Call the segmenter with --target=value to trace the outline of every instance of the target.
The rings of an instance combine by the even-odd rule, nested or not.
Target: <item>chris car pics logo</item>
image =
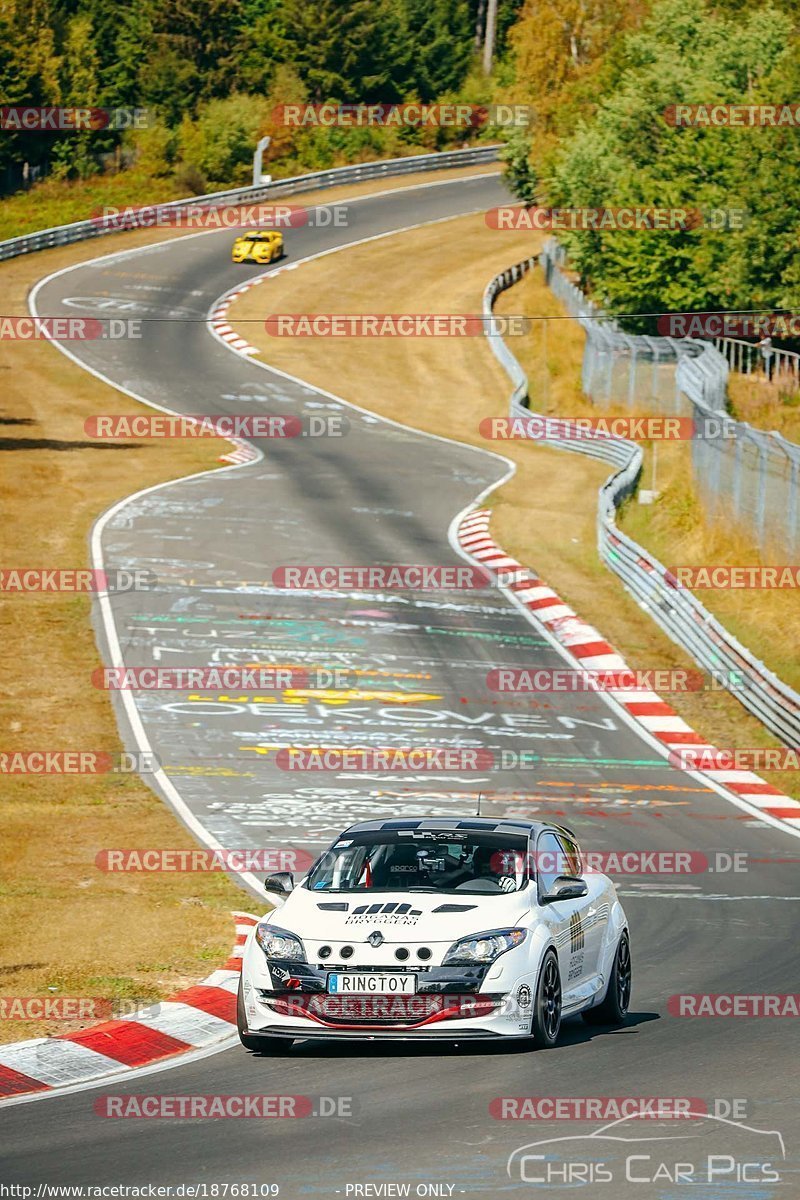
[[[626,1186],[687,1189],[715,1187],[722,1189],[749,1189],[748,1194],[756,1195],[754,1190],[784,1182],[781,1172],[787,1154],[781,1132],[709,1114],[704,1107],[684,1115],[678,1130],[673,1119],[648,1122],[648,1130],[637,1135],[636,1116],[625,1116],[603,1125],[591,1133],[537,1139],[513,1151],[507,1159],[507,1176],[516,1183],[547,1186],[549,1195],[591,1185],[610,1184],[609,1196],[634,1194]]]

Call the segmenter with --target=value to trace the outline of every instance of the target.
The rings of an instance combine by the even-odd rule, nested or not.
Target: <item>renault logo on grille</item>
[[[374,931],[369,935],[367,939],[370,945],[374,948],[376,948],[382,945],[384,941],[384,935],[379,931]]]

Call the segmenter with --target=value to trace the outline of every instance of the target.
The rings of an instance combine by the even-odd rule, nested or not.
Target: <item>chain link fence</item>
[[[678,586],[662,563],[624,533],[616,524],[616,509],[635,491],[642,469],[642,449],[630,440],[608,436],[576,439],[570,432],[572,421],[547,418],[545,443],[562,450],[581,453],[610,463],[615,469],[599,490],[597,518],[598,551],[603,562],[617,575],[637,602],[675,642],[685,649],[701,668],[715,674],[737,700],[787,746],[800,746],[800,695],[776,676],[745,647],[704,607],[692,592]],[[509,404],[512,417],[536,417],[529,407],[527,374],[507,346],[492,319],[495,297],[521,279],[537,262],[552,271],[545,257],[525,259],[492,279],[484,292],[483,310],[492,349],[514,385]],[[673,362],[697,365],[715,348],[693,342],[685,355],[679,350]],[[557,285],[572,304],[582,295],[563,275]],[[703,404],[703,411],[719,418],[720,413]],[[701,385],[698,381],[691,381],[692,389]],[[668,339],[644,339],[657,342]]]
[[[582,390],[595,404],[693,417],[692,462],[695,487],[711,519],[736,520],[762,548],[794,556],[800,548],[800,447],[775,432],[760,431],[729,416],[726,411],[729,370],[798,383],[800,356],[771,347],[766,353],[755,345],[735,339],[717,338],[714,342],[625,334],[614,320],[605,315],[564,273],[565,250],[551,239],[540,257],[550,289],[582,326],[586,335],[582,373]]]

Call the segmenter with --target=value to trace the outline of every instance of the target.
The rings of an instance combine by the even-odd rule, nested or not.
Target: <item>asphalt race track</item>
[[[484,814],[553,815],[572,827],[583,844],[596,850],[681,850],[747,854],[747,871],[623,879],[619,884],[630,922],[634,963],[633,1007],[625,1029],[610,1032],[569,1021],[555,1050],[300,1042],[276,1058],[259,1058],[236,1047],[173,1068],[2,1108],[0,1181],[11,1184],[278,1184],[280,1197],[381,1195],[355,1185],[410,1184],[410,1195],[565,1195],[574,1189],[533,1184],[542,1163],[506,1161],[516,1149],[537,1140],[596,1133],[599,1122],[500,1121],[489,1114],[493,1097],[697,1097],[713,1115],[689,1122],[628,1122],[618,1137],[675,1137],[667,1143],[575,1142],[580,1160],[620,1163],[614,1184],[597,1181],[582,1195],[749,1200],[800,1195],[800,1122],[791,1020],[679,1019],[666,1011],[673,993],[787,993],[797,989],[797,883],[797,839],[752,817],[691,777],[670,768],[651,740],[633,730],[601,697],[560,692],[526,699],[490,693],[484,679],[494,666],[561,667],[564,659],[497,590],[302,594],[272,586],[273,569],[293,564],[464,563],[447,540],[452,518],[508,472],[503,460],[377,420],[234,354],[208,333],[205,317],[220,294],[259,269],[230,263],[230,233],[213,233],[99,259],[49,279],[35,297],[38,314],[142,317],[143,338],[70,344],[82,362],[142,398],[184,414],[269,413],[346,418],[345,436],[262,440],[263,459],[251,465],[167,485],[118,508],[101,535],[107,566],[149,568],[158,579],[154,590],[115,597],[114,620],[127,665],[270,662],[358,671],[358,694],[349,698],[139,692],[135,702],[149,742],[190,813],[225,846],[318,849],[347,823],[365,816],[471,812],[482,789]],[[280,771],[268,749],[314,744],[476,747],[541,756],[530,768],[440,776],[338,776]],[[505,197],[497,178],[476,178],[405,190],[353,203],[347,228],[299,228],[287,234],[291,260],[376,234],[497,204]],[[339,1098],[337,1115],[275,1120],[117,1120],[95,1115],[94,1102],[106,1094],[284,1094]],[[735,1160],[717,1187],[691,1187],[656,1172],[659,1164],[702,1164],[710,1153]],[[767,1158],[783,1182],[760,1182],[741,1165]],[[136,749],[128,718],[115,698],[126,742]],[[643,1155],[627,1184],[622,1158]]]

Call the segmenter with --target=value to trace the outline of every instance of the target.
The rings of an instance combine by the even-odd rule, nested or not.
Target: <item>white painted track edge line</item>
[[[105,570],[102,546],[102,534],[108,522],[127,505],[161,489],[219,472],[231,472],[241,470],[263,460],[263,452],[250,443],[254,457],[250,462],[217,467],[164,481],[137,491],[116,502],[96,519],[90,533],[91,562],[95,569]],[[153,777],[173,810],[203,845],[215,850],[224,849],[221,842],[208,831],[193,814],[175,786],[160,766]],[[57,349],[78,366],[114,390],[152,409],[172,415],[184,415],[150,400],[120,385],[82,361],[60,342],[52,341]],[[124,662],[108,593],[101,591],[96,594],[112,666],[123,667]],[[146,733],[132,692],[122,689],[118,694],[126,714],[137,749],[144,754],[155,755]],[[29,297],[29,308],[33,316],[38,316],[36,304],[39,291],[45,284],[76,268],[72,265],[45,277],[34,286]],[[247,891],[263,900],[263,890],[253,872],[229,872],[236,875]]]
[[[795,837],[800,837],[800,831],[743,799],[703,772],[682,768],[681,773],[701,784],[753,817]],[[613,712],[649,746],[667,761],[674,750],[653,736],[639,723],[637,718],[626,710],[624,703],[617,700],[611,693],[601,690],[596,694]],[[550,629],[509,589],[499,584],[499,589],[550,644],[571,667],[580,666],[580,661],[571,654],[568,647],[557,640]],[[468,506],[452,520],[448,533],[448,538],[452,547],[467,561],[475,561],[469,553],[461,548],[458,541],[458,530],[461,517],[474,510],[481,501]]]
[[[502,478],[488,486],[453,518],[447,532],[448,541],[452,549],[462,558],[473,563],[478,561],[461,547],[457,536],[461,521],[475,511],[491,493],[505,484],[516,472],[516,463],[497,452],[463,443],[454,438],[419,430],[360,406],[342,397],[261,361],[252,360],[256,366],[260,367],[382,422],[438,440],[489,455],[506,463],[510,469]],[[752,805],[716,781],[701,772],[683,769],[683,774],[693,779],[754,818],[799,838],[800,830]],[[639,738],[667,761],[671,750],[652,736],[623,705],[606,692],[599,692],[602,700]],[[575,660],[566,647],[556,640],[551,631],[506,587],[500,586],[500,590],[537,630],[543,633],[547,640],[563,659],[574,666]],[[410,226],[390,233],[374,235],[359,242],[349,243],[297,261],[297,266],[342,250],[409,231],[420,226]],[[456,219],[466,213],[454,217],[440,218],[420,225],[429,225]],[[209,313],[229,296],[231,292],[225,292],[212,305]],[[207,325],[212,336],[216,336],[209,319]],[[226,346],[222,339],[218,339],[221,345]]]
[[[137,491],[118,501],[96,519],[90,534],[92,562],[95,567],[103,569],[102,535],[108,521],[128,504],[160,489],[219,471],[230,472],[245,469],[264,459],[264,452],[249,442],[254,458],[246,463],[233,463],[165,481]],[[160,769],[152,776],[158,783],[162,794],[178,816],[202,844],[212,849],[223,849],[222,845],[196,818],[168,776]],[[37,299],[42,288],[52,280],[88,266],[92,267],[110,259],[133,256],[161,246],[163,241],[148,245],[114,251],[62,267],[38,280],[29,293],[28,306],[32,316],[38,316]],[[59,341],[48,339],[68,359],[116,391],[152,409],[172,415],[183,415],[122,386],[81,360]],[[113,667],[124,665],[110,602],[106,593],[98,593],[101,617]],[[154,754],[132,694],[122,689],[119,694],[137,747],[143,753]],[[450,185],[461,180],[430,180],[401,188],[389,188],[355,197],[350,202],[371,200],[377,197]],[[245,889],[263,902],[263,889],[252,872],[230,872],[238,877]],[[183,236],[180,241],[221,232],[217,230],[206,230]],[[465,178],[489,178],[499,174],[495,171],[472,175]],[[208,311],[212,312],[220,306],[221,300],[216,300]],[[217,338],[218,342],[236,354],[221,338]],[[499,455],[494,456],[506,462],[510,461]]]

